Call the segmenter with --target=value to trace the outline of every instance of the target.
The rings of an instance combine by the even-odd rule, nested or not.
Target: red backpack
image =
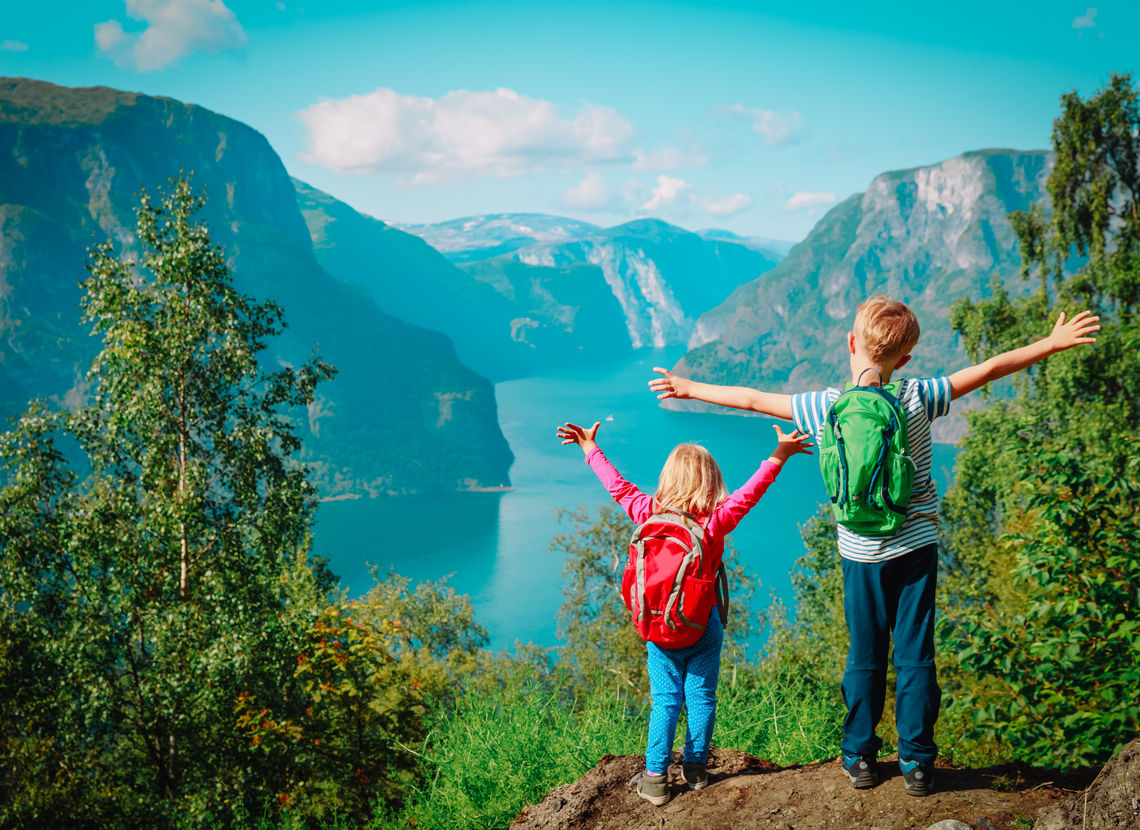
[[[722,566],[715,573],[704,551],[704,528],[689,516],[678,511],[665,509],[652,515],[634,531],[631,541],[629,557],[622,579],[622,595],[639,635],[645,640],[666,648],[679,648],[697,643],[704,631],[714,603],[722,600],[727,615],[727,579]]]

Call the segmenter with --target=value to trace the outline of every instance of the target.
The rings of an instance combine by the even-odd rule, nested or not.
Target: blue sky
[[[103,85],[184,99],[243,121],[264,132],[292,174],[378,218],[399,223],[440,221],[480,213],[545,211],[606,225],[650,215],[693,229],[713,227],[781,239],[800,240],[832,203],[866,187],[876,173],[931,163],[980,147],[1045,148],[1062,92],[1093,93],[1114,72],[1140,71],[1140,4],[1134,0],[1090,7],[1082,3],[968,2],[949,4],[817,2],[796,10],[789,3],[670,3],[352,2],[348,0],[86,0],[9,6],[0,20],[0,75],[32,77],[71,86]]]

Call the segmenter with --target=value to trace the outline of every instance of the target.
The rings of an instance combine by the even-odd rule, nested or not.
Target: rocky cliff
[[[600,348],[601,353],[612,354],[635,349],[688,343],[698,316],[722,300],[733,289],[773,268],[782,256],[770,248],[723,232],[696,234],[658,220],[642,219],[605,229],[561,217],[536,214],[496,214],[462,219],[436,225],[409,226],[407,230],[425,239],[478,282],[492,287],[516,306],[516,320],[539,333],[561,326],[574,315],[575,349]]]
[[[935,165],[879,175],[865,193],[851,196],[832,209],[782,263],[759,278],[738,287],[726,300],[698,318],[688,354],[678,363],[677,372],[710,381],[796,390],[808,384],[841,382],[847,378],[844,339],[860,301],[878,291],[912,305],[924,330],[911,365],[915,373],[934,374],[959,368],[966,359],[948,323],[950,305],[961,296],[980,297],[989,294],[991,278],[999,277],[1014,294],[1029,288],[1019,280],[1019,252],[1006,216],[1043,198],[1051,158],[1043,151],[986,150],[968,153]]]

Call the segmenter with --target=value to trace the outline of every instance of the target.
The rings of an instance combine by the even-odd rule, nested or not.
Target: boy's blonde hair
[[[728,496],[721,469],[708,450],[698,445],[683,443],[673,449],[662,468],[655,497],[658,506],[679,509],[693,515],[707,515]]]
[[[906,304],[892,300],[881,294],[874,294],[858,306],[855,321],[856,334],[869,358],[876,363],[882,363],[885,359],[904,356],[918,343],[920,332],[919,324],[914,314]]]

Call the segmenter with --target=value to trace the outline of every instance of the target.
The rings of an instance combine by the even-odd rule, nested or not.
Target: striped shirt
[[[861,536],[840,525],[838,529],[839,553],[846,559],[867,562],[878,562],[896,558],[924,546],[937,543],[938,501],[937,488],[931,476],[932,459],[931,420],[949,413],[951,398],[950,386],[947,377],[918,379],[908,379],[903,382],[900,397],[906,415],[910,452],[916,467],[911,500],[907,510],[908,519],[894,535],[876,538]],[[813,435],[818,445],[829,409],[842,392],[837,388],[828,388],[824,390],[793,395],[791,403],[795,428]]]

